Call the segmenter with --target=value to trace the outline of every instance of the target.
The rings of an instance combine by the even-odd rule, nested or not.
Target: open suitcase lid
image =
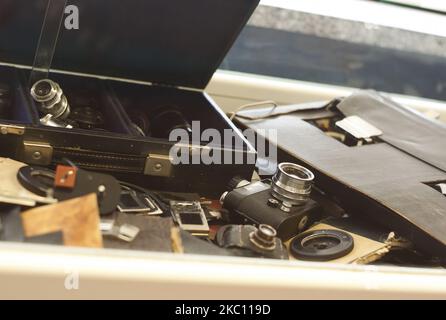
[[[52,69],[109,77],[113,77],[176,86],[204,89],[256,7],[260,0],[84,0],[72,0],[67,4],[79,7],[80,26],[78,30],[67,30],[62,26],[53,62]],[[13,64],[32,66],[45,13],[47,0],[0,0],[0,61]]]

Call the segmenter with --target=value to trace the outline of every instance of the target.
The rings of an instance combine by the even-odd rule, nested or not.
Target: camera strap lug
[[[24,162],[31,164],[38,165],[50,165],[52,161],[53,153],[53,148],[50,144],[42,142],[23,141],[23,158]]]

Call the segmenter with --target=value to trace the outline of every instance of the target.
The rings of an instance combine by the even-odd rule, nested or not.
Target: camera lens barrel
[[[299,165],[291,163],[280,163],[277,171],[272,180],[272,195],[279,200],[286,202],[292,205],[301,205],[309,200],[315,175],[308,169]]]
[[[31,95],[38,104],[39,110],[43,113],[52,115],[54,119],[65,119],[69,116],[70,112],[70,107],[67,99],[59,85],[55,82],[51,80],[47,79],[42,80],[38,81],[32,86],[31,91]]]
[[[250,234],[250,239],[253,244],[262,249],[269,250],[274,250],[276,245],[275,237],[277,236],[277,233],[275,229],[268,225],[262,224],[257,228],[258,229]]]

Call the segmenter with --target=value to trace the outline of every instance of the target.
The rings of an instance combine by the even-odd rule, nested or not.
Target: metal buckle
[[[129,242],[133,242],[139,233],[141,228],[128,224],[124,224],[120,226],[116,226],[114,220],[110,219],[102,219],[100,223],[100,228],[103,236],[111,236],[124,241]]]
[[[382,131],[358,116],[350,116],[336,122],[336,126],[340,127],[340,128],[349,133],[357,139],[359,140],[363,139],[369,141],[374,137],[380,136],[384,133]]]
[[[146,160],[145,165],[144,174],[146,175],[164,177],[172,177],[172,160],[169,155],[153,154],[149,154]]]
[[[49,143],[38,142],[24,141],[23,146],[23,154],[25,162],[32,164],[41,165],[47,165],[51,164],[53,153],[53,148]]]

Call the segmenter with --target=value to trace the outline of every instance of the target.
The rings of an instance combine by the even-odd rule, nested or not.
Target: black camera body
[[[276,229],[278,237],[285,241],[295,236],[303,231],[317,219],[321,211],[320,205],[309,197],[311,190],[311,185],[313,178],[312,173],[303,167],[295,166],[308,171],[308,177],[301,176],[300,179],[306,179],[305,183],[298,186],[292,184],[297,181],[286,181],[283,185],[283,179],[277,174],[283,174],[286,170],[290,169],[292,164],[280,164],[278,172],[271,182],[271,180],[266,180],[252,183],[244,182],[239,183],[237,187],[223,195],[221,200],[223,207],[229,211],[232,219],[238,219],[240,223],[249,223],[257,225],[264,224],[268,225]],[[294,195],[286,194],[287,191],[293,190]],[[296,179],[299,177],[291,175]]]

